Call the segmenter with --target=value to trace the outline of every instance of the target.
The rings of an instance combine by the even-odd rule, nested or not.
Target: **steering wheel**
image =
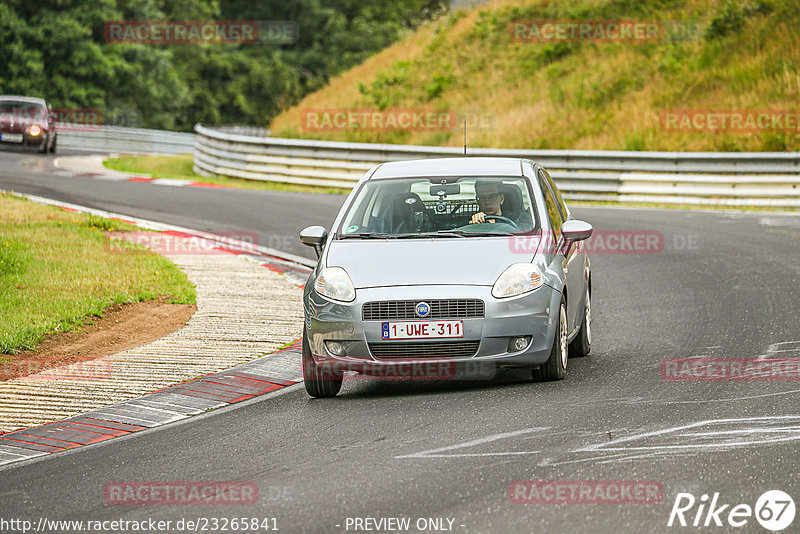
[[[490,219],[496,220],[498,222],[507,224],[512,226],[518,230],[522,230],[522,228],[514,221],[508,217],[492,215],[485,214],[484,220],[487,221]]]

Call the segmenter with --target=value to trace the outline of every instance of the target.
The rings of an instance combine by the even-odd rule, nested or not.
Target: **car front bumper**
[[[543,364],[549,357],[557,325],[557,318],[561,293],[545,285],[530,293],[508,299],[496,299],[491,294],[491,287],[485,286],[433,285],[429,286],[399,286],[362,289],[356,290],[356,300],[350,303],[334,302],[320,295],[312,289],[307,289],[304,296],[305,324],[310,351],[314,360],[318,365],[340,371],[349,370],[369,374],[384,374],[387,367],[412,364],[444,364],[469,365],[480,362],[498,367],[534,367]],[[484,317],[451,319],[463,321],[464,338],[392,340],[384,340],[381,335],[383,322],[408,321],[412,319],[362,320],[362,308],[365,302],[403,300],[426,301],[437,299],[481,299],[484,303]],[[377,358],[370,349],[370,345],[389,343],[433,343],[442,342],[477,342],[477,349],[473,355],[452,357],[445,354],[435,354],[411,357]],[[509,351],[509,341],[516,336],[528,336],[532,338],[526,349],[517,352]],[[345,347],[346,355],[334,355],[326,346],[325,341],[339,341]]]
[[[40,149],[44,144],[48,142],[50,133],[43,131],[39,136],[34,136],[26,132],[14,131],[0,130],[0,134],[22,135],[22,142],[0,140],[0,146],[9,148],[16,147],[21,149],[30,148],[36,148]]]

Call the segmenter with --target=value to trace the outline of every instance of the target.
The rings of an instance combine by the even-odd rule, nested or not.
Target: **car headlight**
[[[351,280],[345,270],[340,267],[328,267],[323,268],[314,285],[315,290],[320,294],[330,299],[345,302],[352,302],[355,298],[355,290]]]
[[[28,132],[31,136],[37,136],[41,134],[42,130],[40,126],[36,125],[33,125],[29,127]]]
[[[496,298],[507,298],[523,294],[534,290],[540,287],[543,283],[543,278],[541,272],[535,265],[528,263],[517,263],[510,266],[499,276],[492,289],[492,295]]]

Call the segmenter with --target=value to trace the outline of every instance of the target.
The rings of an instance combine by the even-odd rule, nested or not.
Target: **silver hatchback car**
[[[526,159],[472,158],[433,159],[384,163],[369,170],[353,189],[336,218],[331,234],[318,225],[301,231],[300,241],[316,249],[319,260],[305,287],[302,371],[307,392],[314,397],[335,396],[340,391],[344,374],[349,371],[378,376],[401,376],[421,370],[433,378],[466,366],[529,368],[540,380],[564,379],[569,356],[587,356],[591,347],[591,268],[583,241],[592,235],[592,225],[572,218],[556,185],[543,167]]]

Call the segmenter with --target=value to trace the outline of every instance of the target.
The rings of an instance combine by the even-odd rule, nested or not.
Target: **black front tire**
[[[559,324],[554,339],[549,358],[544,364],[534,371],[534,378],[544,381],[555,381],[565,379],[568,356],[567,335],[566,304],[562,296],[558,316]]]
[[[50,151],[53,155],[54,154],[56,153],[57,145],[57,135],[55,135],[53,139],[52,146],[51,144]]]
[[[333,397],[337,395],[342,388],[343,374],[330,370],[324,369],[315,363],[312,356],[306,334],[304,333],[303,337],[301,366],[305,389],[311,397],[320,398]]]
[[[584,310],[584,315],[582,324],[580,330],[569,346],[569,357],[583,357],[588,356],[591,350],[591,294],[587,287],[586,298],[586,304]]]

